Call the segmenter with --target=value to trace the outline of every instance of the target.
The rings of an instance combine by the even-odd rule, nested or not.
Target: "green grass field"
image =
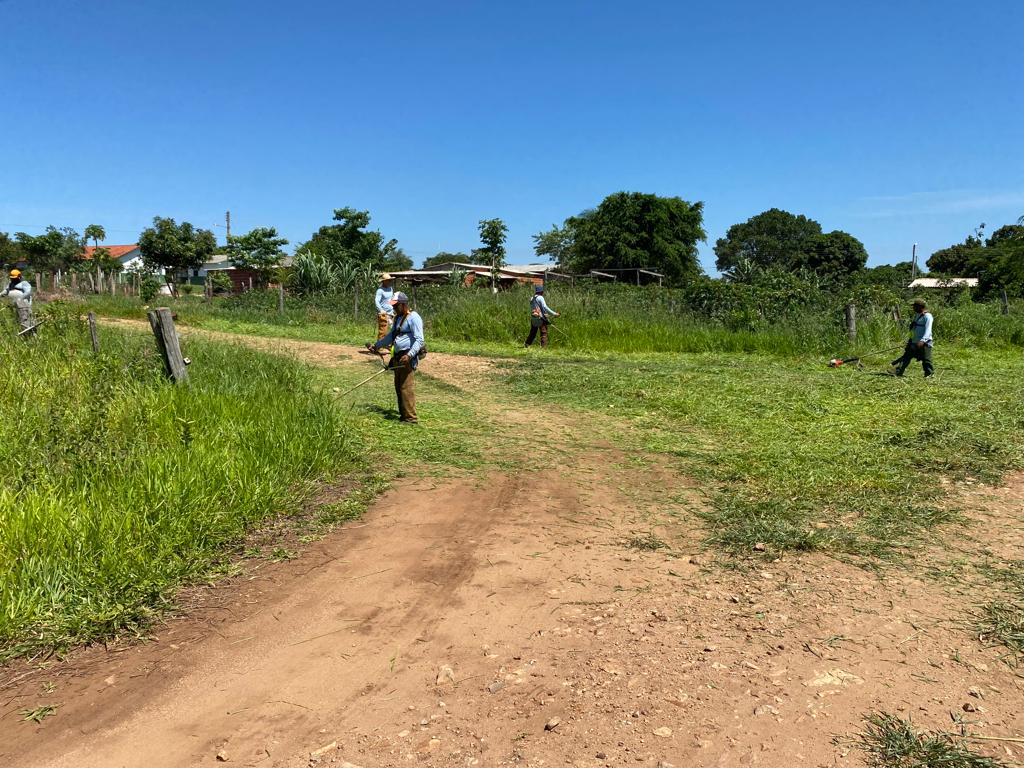
[[[831,355],[899,346],[905,331],[879,311],[862,319],[858,344],[849,344],[827,318],[806,314],[760,330],[738,329],[654,310],[657,293],[585,292],[558,288],[549,291],[551,304],[565,313],[547,351],[523,350],[518,335],[526,325],[516,313],[527,294],[523,291],[492,296],[479,290],[441,289],[423,294],[428,329],[431,349],[505,357],[505,383],[523,399],[567,407],[584,417],[596,412],[628,422],[643,437],[636,448],[670,454],[682,473],[707,481],[712,511],[703,511],[713,543],[739,553],[761,542],[774,551],[811,549],[886,557],[917,542],[927,530],[954,514],[942,501],[943,483],[971,476],[991,483],[1009,468],[1024,466],[1024,391],[1020,342],[1021,306],[1005,317],[992,305],[958,301],[936,309],[938,376],[925,383],[916,364],[903,380],[879,375],[897,351],[867,359],[866,369],[826,367]],[[179,303],[182,320],[210,329],[355,344],[369,336],[371,317],[357,323],[340,309],[347,296],[300,306],[283,316],[260,306],[267,298],[254,294],[218,305],[186,300]],[[128,299],[103,308],[123,314],[133,309]]]
[[[695,478],[707,500],[689,511],[702,522],[709,546],[746,556],[762,543],[768,558],[789,551],[817,550],[870,563],[895,560],[933,537],[958,514],[946,491],[957,479],[996,482],[1008,469],[1024,467],[1024,362],[1014,336],[1020,314],[1002,318],[987,305],[948,307],[938,331],[935,378],[925,382],[916,364],[902,380],[882,375],[888,355],[870,360],[864,369],[826,367],[831,354],[897,343],[902,332],[882,315],[867,320],[860,344],[851,347],[833,333],[810,334],[813,317],[772,331],[733,330],[684,318],[611,320],[609,306],[591,307],[591,320],[577,319],[563,304],[565,337],[552,332],[552,348],[523,350],[518,337],[526,325],[506,296],[495,319],[482,320],[493,297],[473,291],[459,310],[427,323],[431,350],[498,356],[498,371],[463,391],[430,379],[429,357],[419,384],[423,427],[402,432],[392,417],[393,393],[384,378],[355,397],[332,400],[331,390],[350,386],[366,373],[359,367],[319,370],[217,344],[189,341],[195,379],[187,389],[167,388],[142,338],[125,335],[96,359],[86,352],[82,330],[70,321],[51,323],[35,347],[2,341],[6,353],[28,355],[32,375],[0,374],[4,395],[19,408],[3,426],[3,452],[16,480],[0,494],[2,583],[0,641],[15,650],[72,643],[145,622],[173,586],[208,571],[248,529],[269,516],[296,509],[311,481],[341,471],[402,475],[385,458],[397,447],[424,472],[473,474],[490,468],[523,470],[522,436],[479,401],[478,394],[521,408],[556,408],[632,452],[638,460],[660,455],[679,476],[679,487],[665,487],[666,509],[682,503],[684,486]],[[213,330],[356,345],[372,336],[372,320],[308,305],[282,315],[257,307],[186,299],[173,303],[179,322]],[[1020,646],[1020,602],[985,605],[981,623],[992,642]],[[106,315],[141,317],[137,300],[104,298],[87,304]],[[495,338],[487,322],[505,324]]]
[[[508,365],[505,376],[514,392],[580,412],[610,414],[630,425],[639,436],[639,448],[673,456],[681,472],[705,481],[711,491],[711,509],[703,513],[713,542],[735,552],[750,552],[756,542],[767,544],[770,554],[788,550],[815,550],[886,557],[917,542],[953,512],[941,504],[942,481],[970,477],[994,483],[1008,468],[1024,466],[1024,365],[1019,352],[949,350],[938,356],[938,374],[926,382],[917,366],[902,379],[881,375],[881,369],[828,368],[823,359],[744,355],[637,356],[595,360],[551,356]]]

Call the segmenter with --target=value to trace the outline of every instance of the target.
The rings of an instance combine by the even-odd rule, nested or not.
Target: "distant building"
[[[918,288],[931,289],[940,288],[963,287],[973,288],[978,286],[979,282],[979,278],[961,277],[950,277],[940,278],[924,277],[913,280],[908,286],[909,289]]]
[[[489,265],[467,263],[449,262],[433,265],[420,269],[393,271],[389,273],[397,280],[405,280],[413,284],[450,283],[457,274],[464,285],[473,285],[478,279],[489,283],[492,277],[492,271]],[[571,276],[556,272],[553,264],[527,264],[523,265],[507,265],[499,268],[494,272],[498,288],[508,288],[518,284],[533,285],[541,285],[547,280],[570,280]]]

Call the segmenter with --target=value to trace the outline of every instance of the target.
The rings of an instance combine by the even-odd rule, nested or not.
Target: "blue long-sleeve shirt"
[[[406,354],[409,354],[411,367],[415,369],[418,364],[418,355],[425,345],[424,330],[422,318],[416,311],[410,311],[406,316],[397,316],[388,334],[373,345],[377,349],[394,345],[394,355],[399,358]]]
[[[910,341],[915,344],[919,342],[923,342],[928,346],[933,346],[933,316],[927,312],[916,314],[910,324],[911,337]]]
[[[536,311],[539,311],[539,317],[546,318],[551,315],[558,316],[558,313],[552,309],[547,305],[543,295],[537,294],[531,298],[531,316],[538,316]]]
[[[376,307],[379,313],[394,314],[394,308],[389,302],[393,297],[395,292],[393,287],[388,287],[380,286],[376,291],[374,301]]]

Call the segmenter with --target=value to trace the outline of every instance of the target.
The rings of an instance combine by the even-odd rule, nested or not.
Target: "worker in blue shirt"
[[[530,301],[531,317],[531,328],[525,343],[526,348],[531,346],[535,339],[539,330],[541,347],[546,347],[548,340],[548,327],[550,323],[549,316],[559,317],[559,313],[550,308],[546,303],[543,295],[544,291],[544,285],[537,285],[533,296]]]
[[[391,348],[391,357],[387,367],[394,371],[395,390],[401,422],[414,423],[418,421],[415,407],[414,374],[420,360],[426,353],[423,322],[421,316],[416,312],[410,310],[408,296],[401,291],[393,295],[395,314],[395,318],[389,332],[375,343],[366,345],[368,350],[377,351],[383,348]]]
[[[394,297],[393,278],[389,273],[385,272],[380,275],[380,285],[375,293],[374,302],[377,313],[377,340],[382,339],[388,332],[394,320],[395,314],[394,307]]]
[[[931,377],[935,371],[932,360],[933,336],[933,316],[928,311],[924,299],[916,298],[912,304],[914,316],[909,325],[911,335],[903,354],[899,359],[892,361],[896,376],[902,376],[912,360],[918,359],[922,362],[923,371],[926,378]]]

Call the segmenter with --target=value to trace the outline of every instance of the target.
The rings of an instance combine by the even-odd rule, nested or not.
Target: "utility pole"
[[[912,260],[911,281],[916,280],[917,270],[917,266],[916,253],[917,243],[914,243],[912,249]]]
[[[231,231],[231,214],[229,209],[226,213],[226,236],[229,242]]]

